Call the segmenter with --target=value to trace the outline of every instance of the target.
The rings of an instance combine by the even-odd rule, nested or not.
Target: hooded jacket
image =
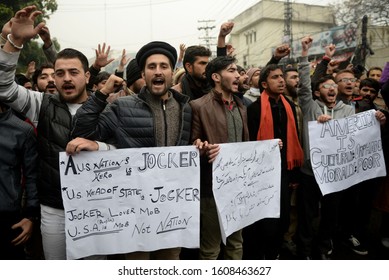
[[[300,60],[299,68],[298,70],[300,78],[300,85],[297,91],[300,106],[302,110],[303,114],[303,139],[304,161],[301,171],[308,175],[313,175],[313,173],[310,161],[309,137],[308,124],[309,121],[315,121],[321,115],[325,114],[329,115],[334,119],[339,119],[347,117],[355,114],[355,110],[352,106],[344,104],[342,101],[337,101],[337,102],[334,108],[330,109],[322,102],[319,99],[313,100],[311,85],[310,72],[310,66],[308,61],[308,57],[302,57]]]

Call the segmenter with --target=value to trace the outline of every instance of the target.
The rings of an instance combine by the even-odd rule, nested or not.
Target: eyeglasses
[[[331,87],[336,89],[337,87],[338,89],[338,85],[336,84],[322,84],[322,87],[326,89],[332,88]]]
[[[377,91],[373,89],[365,88],[363,88],[360,90],[366,93],[369,92],[373,94],[377,94]]]
[[[357,78],[343,78],[337,81],[339,82],[337,83],[342,82],[346,83],[349,82],[356,82],[357,80]]]

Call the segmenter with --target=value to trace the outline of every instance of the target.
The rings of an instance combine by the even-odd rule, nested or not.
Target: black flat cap
[[[177,52],[175,48],[169,44],[165,42],[159,41],[154,41],[145,45],[140,49],[136,55],[136,60],[141,70],[143,70],[145,65],[146,59],[150,56],[154,54],[161,54],[166,55],[169,59],[173,67],[175,66],[177,58]]]

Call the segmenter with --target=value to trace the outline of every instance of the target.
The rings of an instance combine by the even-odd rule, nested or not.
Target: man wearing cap
[[[111,103],[118,98],[124,96],[132,95],[137,94],[141,91],[142,87],[145,85],[145,81],[142,76],[138,65],[136,61],[136,59],[132,59],[128,64],[126,70],[126,83],[125,87],[123,84],[123,89],[122,89],[115,93],[111,93],[107,99],[108,103]],[[123,76],[118,75],[116,71],[115,73],[116,76],[122,77]]]
[[[117,148],[133,148],[189,145],[191,128],[191,109],[188,103],[189,97],[181,94],[170,88],[172,83],[174,66],[177,59],[177,54],[175,48],[164,42],[155,41],[147,44],[140,49],[136,56],[136,60],[146,84],[137,95],[125,96],[116,100],[111,104],[106,103],[107,97],[118,86],[122,85],[123,79],[114,75],[110,76],[104,87],[84,103],[75,116],[75,125],[72,135],[74,137],[83,137],[93,140],[115,140]],[[180,248],[168,248],[151,252],[135,252],[126,254],[126,259],[179,259]],[[79,151],[77,138],[68,144],[67,153],[75,153]]]
[[[260,95],[259,81],[260,73],[260,69],[256,67],[255,68],[251,68],[247,71],[248,79],[249,91],[248,89],[244,95],[244,96],[248,98],[253,102],[257,100],[257,99]]]
[[[141,70],[138,65],[136,59],[132,59],[127,66],[126,71],[126,78],[127,86],[131,94],[138,94],[141,90],[144,85],[145,85],[145,81],[143,77],[142,78]]]

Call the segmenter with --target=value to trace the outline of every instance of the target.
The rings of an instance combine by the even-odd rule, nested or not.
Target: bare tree
[[[360,21],[365,14],[369,17],[369,21],[372,25],[389,26],[389,1],[375,0],[345,0],[338,4],[331,5],[337,22],[340,25],[352,22]]]

